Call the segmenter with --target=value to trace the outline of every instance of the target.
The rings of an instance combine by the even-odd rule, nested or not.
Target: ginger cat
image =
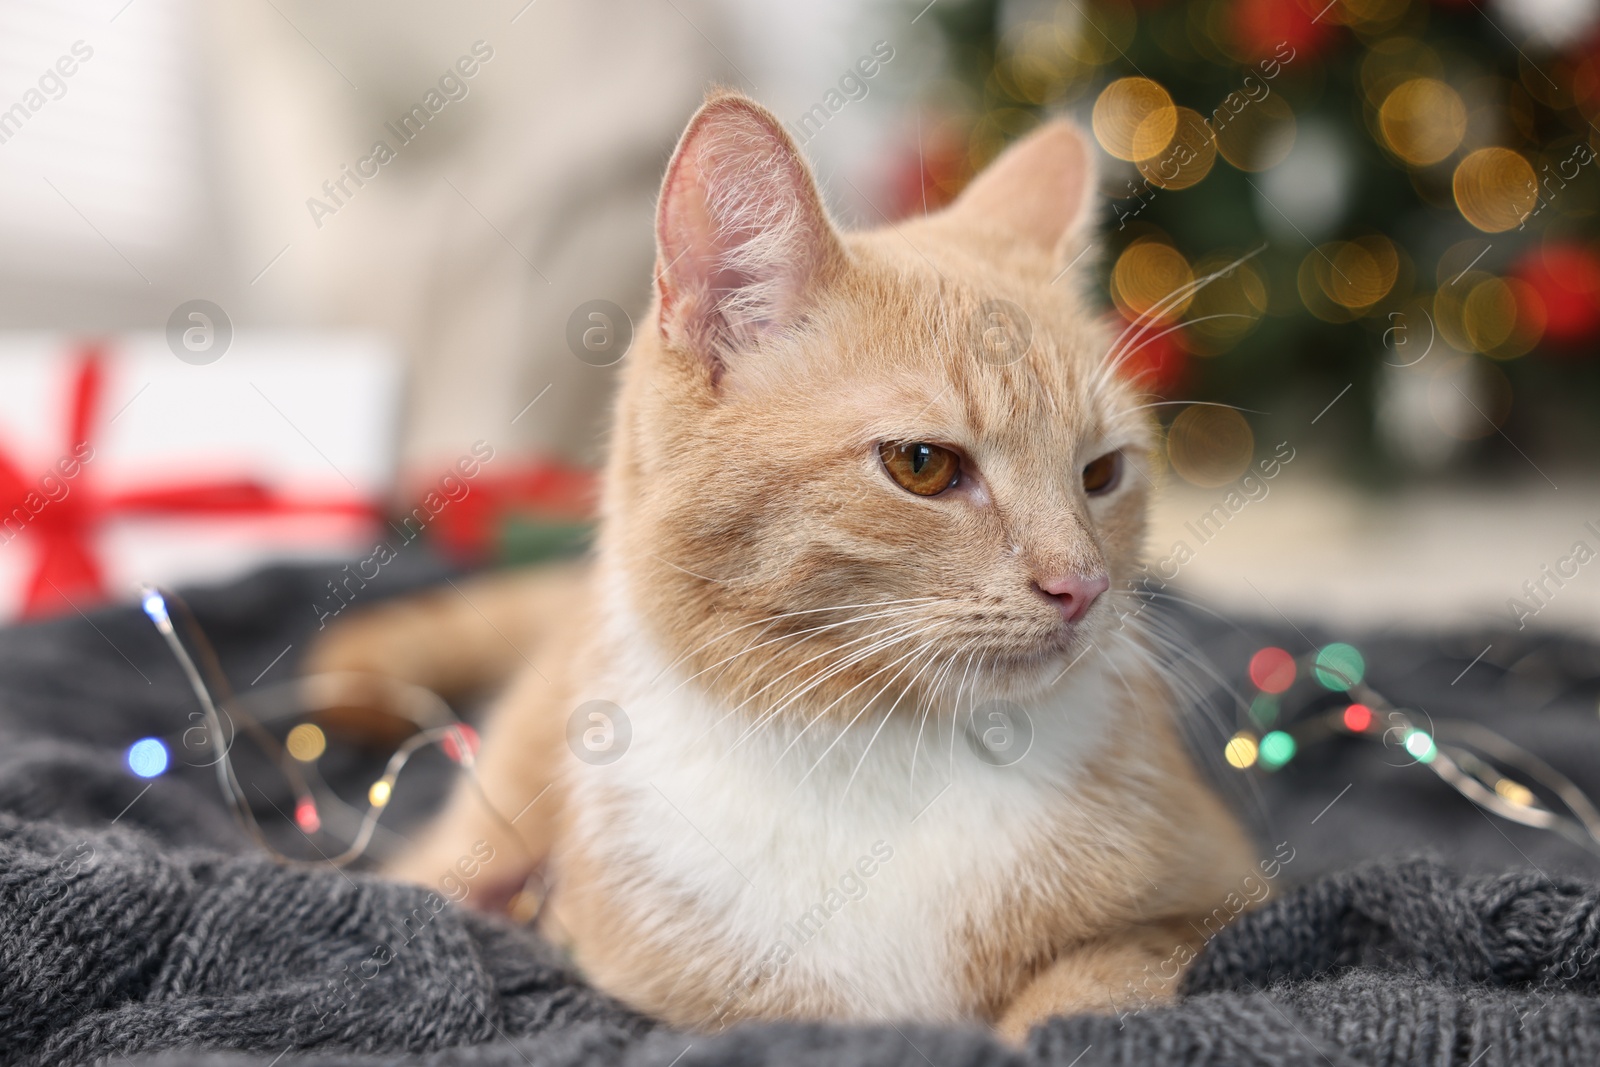
[[[808,168],[776,118],[740,94],[714,93],[689,124],[666,172],[659,205],[656,300],[623,369],[594,557],[580,566],[491,577],[339,623],[313,656],[311,669],[365,669],[447,689],[517,670],[486,725],[477,773],[501,820],[466,783],[392,873],[431,884],[484,840],[509,887],[543,863],[553,889],[539,920],[597,986],[677,1026],[708,1029],[751,1018],[989,1023],[1014,1040],[1050,1013],[1110,1010],[1169,994],[1208,914],[1254,869],[1246,836],[1188,763],[1154,652],[1115,609],[1140,560],[1156,430],[1134,387],[1118,375],[1069,265],[1089,244],[1092,171],[1085,140],[1066,123],[1049,123],[999,157],[947,210],[874,231],[840,234],[829,219]]]

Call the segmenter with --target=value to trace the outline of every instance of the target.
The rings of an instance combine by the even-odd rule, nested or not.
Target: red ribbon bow
[[[188,517],[312,515],[377,518],[382,514],[376,503],[347,499],[315,500],[285,498],[254,479],[207,482],[158,483],[119,493],[100,494],[93,491],[92,462],[84,462],[76,475],[66,480],[70,490],[59,499],[49,500],[9,457],[0,452],[0,522],[18,526],[40,546],[40,553],[26,590],[21,616],[32,618],[77,608],[81,600],[100,601],[106,597],[103,572],[92,546],[93,536],[100,527],[113,518],[132,516],[177,516]],[[81,349],[72,395],[66,455],[82,458],[81,449],[90,442],[96,424],[103,383],[103,350],[96,344]],[[35,512],[26,502],[31,494],[46,502]]]

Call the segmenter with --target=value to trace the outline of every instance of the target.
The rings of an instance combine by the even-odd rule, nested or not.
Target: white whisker
[[[779,754],[778,760],[781,761],[788,753],[811,728],[853,692],[890,667],[904,659],[916,655],[919,650],[914,650],[873,672],[828,704],[793,737]],[[915,633],[893,639],[889,644],[920,636],[937,628],[938,623],[934,623]],[[868,709],[864,706],[850,722],[851,725]],[[824,755],[837,743],[837,739],[824,750]],[[874,647],[873,654],[883,649]]]
[[[897,632],[892,627],[886,631],[881,629],[828,648],[793,666],[772,678],[731,708],[707,727],[696,740],[702,740],[729,718],[744,708],[778,683],[820,659],[837,654],[855,645],[880,639],[887,632]],[[920,620],[912,619],[895,625],[902,628],[914,627],[920,624]],[[791,688],[780,701],[797,690]],[[811,684],[808,680],[801,685]]]
[[[1212,406],[1225,408],[1246,413],[1266,415],[1270,413],[1235,405],[1219,402],[1192,400],[1165,400],[1154,402],[1146,403],[1130,407],[1124,410],[1131,413],[1164,406]]]
[[[810,663],[864,641],[870,642],[867,646],[826,667],[786,693],[777,705],[761,715],[756,722],[748,726],[734,742],[729,751],[735,750],[788,707],[807,693],[832,677],[909,635],[917,627],[922,625],[926,620],[912,620],[889,632],[887,637],[882,631],[859,638],[827,650],[791,669],[761,688],[722,717],[719,722],[735,713],[781,678]]]
[[[950,758],[947,774],[950,779],[954,779],[954,740],[959,721],[960,699],[972,666],[974,659],[981,658],[975,650],[968,657],[964,664],[960,680],[953,695],[951,704],[952,712],[952,724]]]
[[[1102,388],[1130,354],[1131,346],[1139,342],[1143,334],[1160,320],[1169,310],[1262,252],[1267,246],[1263,245],[1206,276],[1192,280],[1161,299],[1137,317],[1118,335],[1109,349],[1096,379],[1096,386]]]
[[[745,629],[800,615],[869,608],[887,607],[900,604],[923,603],[937,599],[933,597],[917,597],[892,600],[849,604],[797,610],[781,613],[741,625],[711,638],[702,644],[677,656],[660,670],[651,681],[652,685],[677,665],[723,639]]]
[[[915,662],[915,658],[931,648],[935,647],[936,642],[928,642],[911,651],[911,652],[876,672],[869,679],[896,663],[904,662],[904,665],[872,698],[864,703],[861,710],[846,723],[841,729],[835,738],[823,751],[816,760],[796,784],[796,789],[820,766],[822,762],[832,750],[850,731],[858,720],[870,709],[875,702],[899,676]],[[862,755],[862,759],[864,762],[867,752],[871,747],[871,741],[875,741],[878,734],[888,722],[899,702],[915,683],[915,675],[910,683],[904,687],[886,714],[883,722],[874,733],[866,748]],[[859,760],[855,768],[858,770],[860,766]],[[851,776],[851,781],[853,781],[854,775],[854,770]],[[826,714],[827,709],[821,714]],[[848,792],[848,782],[846,789]]]
[[[913,689],[924,671],[938,660],[935,656],[922,666],[897,696],[885,714],[883,721],[872,735],[855,765],[839,798],[841,805],[849,791],[857,774],[866,760],[878,736],[894,714],[904,696]],[[933,643],[927,643],[918,652],[935,647]],[[881,690],[874,700],[883,694]],[[915,758],[913,754],[913,770]]]
[[[908,798],[914,796],[914,780],[922,736],[929,716],[937,706],[937,702],[958,658],[980,640],[975,637],[970,640],[947,659],[946,664],[934,680],[934,689],[922,709],[911,758],[908,785]],[[935,719],[935,733],[939,728]],[[972,653],[968,653],[969,664]]]
[[[860,616],[783,635],[744,649],[687,677],[671,690],[668,695],[675,693],[678,689],[704,674],[716,668],[762,648],[801,636],[823,632],[878,619],[908,614],[917,610],[917,606],[896,608],[892,611]]]

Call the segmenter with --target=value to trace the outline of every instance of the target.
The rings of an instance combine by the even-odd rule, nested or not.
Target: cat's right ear
[[[1052,252],[1061,263],[1092,237],[1095,176],[1090,138],[1067,121],[1057,120],[1044,124],[1014,144],[979,173],[944,213],[952,219],[1004,232],[1019,242]]]
[[[736,353],[757,343],[763,333],[792,326],[817,285],[843,258],[842,245],[823,208],[812,174],[776,117],[742,94],[713,95],[691,120],[667,168],[657,214],[659,325],[667,346],[693,352],[707,363],[713,385],[719,382]]]

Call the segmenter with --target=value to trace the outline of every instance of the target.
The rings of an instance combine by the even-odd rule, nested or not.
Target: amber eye
[[[934,496],[952,487],[958,481],[960,473],[960,458],[955,452],[939,446],[920,442],[902,444],[890,443],[880,446],[880,457],[887,471],[900,486],[920,496]]]
[[[1114,489],[1120,480],[1122,457],[1120,452],[1112,452],[1097,458],[1084,467],[1082,472],[1083,486],[1087,494],[1092,496],[1106,493]]]

